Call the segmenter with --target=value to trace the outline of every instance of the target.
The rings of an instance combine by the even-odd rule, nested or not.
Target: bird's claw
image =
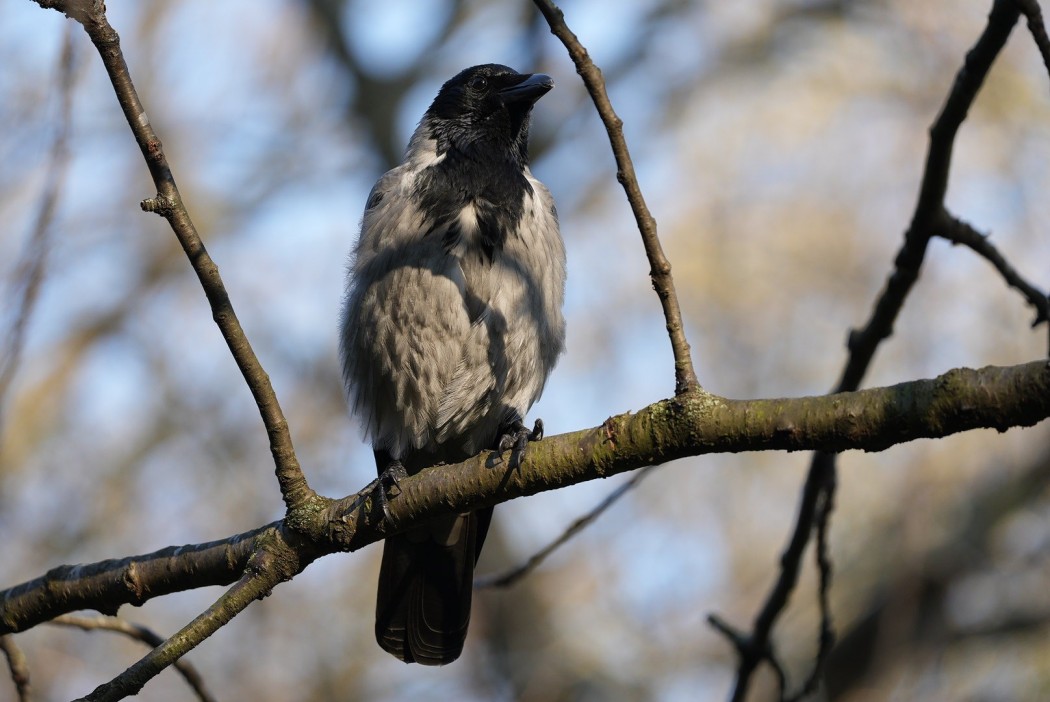
[[[387,466],[371,483],[362,490],[360,494],[369,495],[374,493],[376,501],[382,510],[384,518],[383,525],[390,525],[393,521],[389,509],[389,500],[386,492],[390,489],[391,497],[401,493],[400,480],[407,477],[407,472],[399,460],[393,460]]]
[[[511,455],[509,461],[509,467],[515,469],[519,467],[525,456],[528,443],[534,441],[540,441],[544,434],[544,427],[541,419],[536,419],[532,430],[527,429],[519,418],[507,425],[504,432],[498,440],[496,451],[500,459],[505,451],[511,450]]]

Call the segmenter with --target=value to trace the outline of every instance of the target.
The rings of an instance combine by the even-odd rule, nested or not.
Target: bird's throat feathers
[[[507,237],[517,230],[524,214],[526,199],[535,193],[527,176],[527,165],[515,159],[495,158],[478,159],[455,148],[440,151],[435,139],[414,140],[414,146],[418,151],[409,156],[417,165],[414,193],[425,220],[431,223],[427,236],[442,230],[443,247],[450,252],[458,249],[465,243],[476,246],[478,255],[491,260],[496,251],[502,250]]]

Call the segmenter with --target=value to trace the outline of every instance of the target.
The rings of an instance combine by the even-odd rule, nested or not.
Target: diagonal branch
[[[144,157],[157,190],[157,195],[142,202],[143,210],[158,213],[169,222],[196,273],[211,307],[213,316],[257,404],[267,432],[283,499],[289,510],[301,508],[316,496],[307,483],[297,459],[286,419],[269,379],[243,331],[216,265],[208,253],[186,209],[165,156],[161,142],[152,128],[132,81],[120,47],[118,34],[108,22],[103,0],[35,0],[42,8],[59,10],[81,24],[99,52],[121,107]]]
[[[30,682],[30,675],[27,662],[23,653],[16,643],[11,635],[2,635],[0,639],[0,650],[4,655],[7,661],[10,674],[15,686],[19,702],[30,702],[33,697],[32,688]]]
[[[99,686],[89,695],[81,699],[85,702],[112,702],[137,694],[147,682],[176,661],[228,622],[253,602],[266,596],[281,581],[289,579],[301,569],[287,569],[291,564],[285,559],[274,559],[275,553],[264,549],[254,553],[248,568],[238,581],[209,608],[178,632],[157,646],[148,654],[109,682]]]
[[[119,633],[153,648],[163,643],[163,638],[145,626],[113,617],[64,615],[54,619],[48,623],[90,631],[101,630]],[[215,699],[207,689],[200,674],[192,664],[183,660],[178,660],[173,665],[196,695],[203,702],[215,702]]]
[[[506,571],[476,578],[474,584],[476,589],[491,588],[504,588],[512,586],[533,571],[555,551],[596,520],[626,494],[633,489],[659,465],[651,465],[637,471],[629,480],[620,485],[587,513],[573,521],[562,534],[531,556],[521,564]]]
[[[657,232],[656,222],[646,204],[635,174],[633,163],[623,134],[622,121],[615,112],[607,93],[601,71],[592,61],[586,49],[566,24],[561,10],[550,0],[535,0],[536,5],[545,18],[553,33],[566,47],[594,103],[607,131],[617,166],[617,179],[623,186],[637,223],[651,268],[650,273],[653,286],[660,299],[673,352],[675,368],[675,394],[679,395],[700,389],[693,365],[669,262],[664,254]]]
[[[675,391],[678,395],[701,389],[694,370],[670,266],[658,237],[656,222],[647,207],[637,179],[622,127],[622,121],[615,112],[607,93],[602,72],[591,59],[586,49],[565,22],[563,12],[549,0],[536,0],[536,5],[546,20],[552,32],[566,47],[606,129],[617,166],[617,179],[623,186],[637,223],[651,268],[650,276],[661,303],[672,348],[675,367]],[[475,587],[506,587],[516,582],[540,565],[549,555],[562,546],[636,486],[648,471],[645,471],[615,490],[607,498],[571,524],[562,535],[533,555],[523,564],[502,574],[480,579]]]
[[[947,214],[945,225],[937,234],[954,244],[960,244],[968,247],[991,263],[1009,286],[1019,291],[1029,304],[1036,309],[1036,316],[1032,323],[1032,327],[1050,321],[1050,298],[1022,277],[998,250],[986,235],[976,230],[973,226],[951,214]]]
[[[963,67],[959,70],[945,104],[930,130],[930,142],[917,205],[902,247],[895,259],[895,268],[875,305],[871,318],[863,329],[850,334],[848,346],[851,356],[837,386],[838,391],[857,389],[869,366],[878,345],[892,334],[894,323],[919,274],[930,238],[944,229],[946,215],[943,204],[947,188],[954,140],[994,61],[1005,44],[1019,14],[1012,0],[995,0],[985,29],[973,48],[967,53]]]
[[[944,206],[955,136],[997,56],[1021,14],[1014,0],[995,0],[984,31],[967,55],[941,111],[930,130],[930,143],[918,201],[902,247],[895,258],[895,268],[874,306],[871,317],[863,329],[851,332],[848,343],[849,356],[836,392],[852,391],[859,387],[879,345],[892,334],[893,326],[906,299],[918,278],[930,238],[944,229],[948,219]],[[836,456],[819,451],[813,459],[800,501],[798,517],[787,547],[781,557],[781,571],[756,618],[750,635],[732,640],[740,658],[732,700],[745,700],[751,677],[761,662],[770,659],[772,629],[797,584],[803,555],[812,531],[825,532],[830,510],[817,508],[822,504],[833,505]],[[821,589],[825,590],[830,568],[821,563]]]
[[[1040,6],[1037,0],[1015,0],[1017,7],[1026,17],[1029,30],[1040,53],[1045,67],[1050,71],[1050,38],[1048,38]]]

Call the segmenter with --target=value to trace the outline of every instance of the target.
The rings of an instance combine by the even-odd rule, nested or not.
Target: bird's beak
[[[554,87],[554,82],[548,75],[538,73],[523,75],[521,81],[500,90],[499,94],[504,103],[508,104],[517,103],[525,103],[532,104]]]

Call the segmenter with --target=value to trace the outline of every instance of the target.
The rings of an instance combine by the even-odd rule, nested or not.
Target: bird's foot
[[[401,493],[400,480],[407,477],[407,472],[399,460],[392,460],[376,479],[363,489],[360,494],[367,495],[375,494],[375,500],[382,510],[384,518],[383,525],[392,525],[393,521],[389,509],[389,502],[387,491],[390,491],[391,497]]]
[[[511,452],[509,466],[512,470],[519,467],[525,456],[528,443],[532,441],[538,441],[542,439],[544,434],[544,427],[541,419],[536,419],[532,431],[526,428],[520,418],[516,418],[505,426],[497,444],[496,451],[500,459],[502,454],[510,448]]]

